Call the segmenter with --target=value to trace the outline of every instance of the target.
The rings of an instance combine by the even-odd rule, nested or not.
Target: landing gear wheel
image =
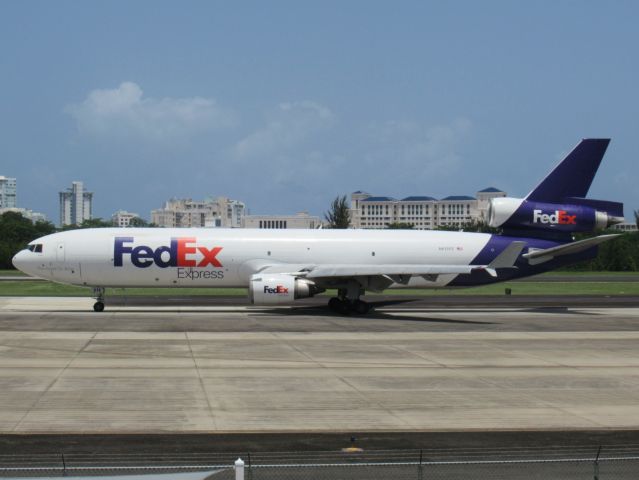
[[[347,299],[341,299],[337,297],[332,297],[328,303],[329,309],[335,312],[346,315],[350,314],[352,307],[350,301]]]
[[[353,305],[353,309],[356,313],[360,314],[364,314],[368,313],[370,309],[370,305],[366,302],[361,300],[356,300]]]
[[[344,315],[350,315],[353,309],[353,307],[351,303],[348,299],[342,299],[340,300],[339,301],[338,312]]]
[[[93,287],[94,299],[95,297],[96,302],[93,307],[94,311],[97,312],[101,312],[103,311],[105,306],[104,303],[105,291],[104,287]]]
[[[341,303],[340,299],[336,297],[331,297],[328,303],[328,305],[329,309],[333,311],[338,311],[339,307]]]

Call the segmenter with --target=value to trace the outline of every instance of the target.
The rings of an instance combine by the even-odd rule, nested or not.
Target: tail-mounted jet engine
[[[518,228],[550,230],[565,232],[588,232],[598,229],[602,229],[615,224],[623,222],[623,205],[619,203],[577,198],[572,198],[565,204],[546,203],[506,197],[491,199],[488,212],[488,222],[491,227]]]
[[[256,274],[251,276],[249,284],[249,298],[251,303],[257,305],[265,305],[290,304],[298,299],[311,297],[324,291],[324,289],[319,288],[313,281],[285,274],[274,274],[268,275]]]

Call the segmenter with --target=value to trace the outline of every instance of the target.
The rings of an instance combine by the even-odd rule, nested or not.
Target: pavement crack
[[[199,382],[202,392],[206,401],[210,417],[213,424],[215,430],[219,430],[218,429],[215,412],[212,405],[208,394],[207,393],[204,382],[202,377],[200,368],[194,354],[190,337],[188,332],[185,332],[185,336],[189,350]]]
[[[94,332],[88,340],[83,345],[68,361],[55,377],[38,396],[31,406],[28,409],[21,417],[11,431],[17,432],[25,420],[30,414],[33,411],[38,407],[38,405],[47,394],[55,385],[65,373],[73,362],[85,351],[98,334],[98,332]]]

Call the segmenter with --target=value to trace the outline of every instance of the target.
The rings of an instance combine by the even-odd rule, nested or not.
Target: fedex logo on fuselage
[[[264,286],[264,293],[277,294],[288,294],[289,289],[281,285],[278,285],[275,287]]]
[[[533,212],[533,223],[568,225],[576,225],[576,221],[577,215],[568,215],[568,212],[564,210],[557,210],[552,214],[544,214],[540,209],[534,209]]]
[[[183,237],[171,238],[170,245],[160,246],[154,249],[145,245],[134,246],[134,237],[115,237],[114,244],[114,267],[123,267],[124,255],[129,255],[131,263],[138,268],[146,268],[154,264],[160,268],[175,267],[205,267],[210,265],[214,267],[223,267],[217,256],[223,248],[218,246],[210,248],[198,245],[195,237]],[[197,257],[201,257],[198,262]]]

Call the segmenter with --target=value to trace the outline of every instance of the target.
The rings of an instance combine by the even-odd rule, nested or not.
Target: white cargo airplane
[[[582,141],[525,199],[499,198],[492,200],[489,211],[489,225],[502,228],[501,234],[436,231],[387,230],[305,230],[141,228],[80,229],[51,234],[33,241],[13,258],[14,265],[25,273],[61,283],[92,287],[96,300],[94,311],[104,310],[104,287],[248,287],[250,302],[256,305],[283,305],[334,288],[339,293],[328,301],[330,308],[343,313],[366,313],[370,306],[359,298],[366,291],[380,292],[388,288],[430,288],[475,286],[536,274],[596,256],[598,244],[617,235],[604,235],[580,241],[573,241],[572,232],[592,231],[623,221],[623,204],[585,198],[608,144],[609,139],[588,139]]]

